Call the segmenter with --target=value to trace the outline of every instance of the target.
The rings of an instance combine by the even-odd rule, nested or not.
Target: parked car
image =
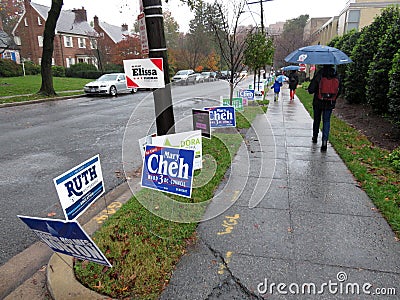
[[[215,72],[210,72],[210,77],[212,81],[219,79],[217,77],[217,73]]]
[[[87,83],[84,87],[84,92],[89,95],[108,95],[115,96],[120,93],[133,92],[131,93],[138,92],[136,88],[132,89],[127,87],[126,78],[124,73],[108,73],[110,74],[105,74],[100,77],[94,81]]]
[[[201,74],[203,77],[205,82],[206,81],[208,82],[212,80],[211,76],[211,72],[202,72]]]
[[[220,72],[221,74],[220,79],[222,79],[226,80],[230,78],[230,76],[231,72],[228,70],[224,70]]]
[[[196,77],[196,83],[200,83],[204,82],[204,78],[202,74],[200,73],[195,73]]]
[[[178,71],[172,78],[171,81],[174,85],[176,83],[188,85],[190,83],[195,84],[196,82],[196,76],[194,71],[190,69],[188,70],[182,70]]]

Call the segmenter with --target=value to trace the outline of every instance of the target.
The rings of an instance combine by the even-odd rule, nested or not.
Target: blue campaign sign
[[[78,258],[79,259],[91,261],[100,264],[113,267],[101,251],[76,221],[68,221],[44,218],[38,218],[23,216],[18,216],[38,237],[54,251],[60,253]]]
[[[97,155],[59,176],[53,180],[66,218],[68,220],[73,220],[77,218],[94,202],[105,192],[104,183],[101,168],[99,155]]]
[[[246,89],[244,90],[240,90],[239,93],[239,97],[246,98],[248,100],[254,100],[255,92],[255,90],[253,89]]]
[[[236,127],[236,123],[235,108],[231,106],[222,106],[218,107],[204,108],[204,110],[208,110],[210,113],[211,128],[228,127]]]
[[[192,190],[194,151],[180,148],[176,148],[162,147],[150,145],[146,145],[145,155],[143,163],[141,186],[144,187],[169,193],[175,194],[181,196],[190,198]]]

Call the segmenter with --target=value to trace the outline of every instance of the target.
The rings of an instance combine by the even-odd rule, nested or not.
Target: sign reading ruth
[[[127,80],[127,88],[161,88],[165,87],[163,65],[163,58],[150,58],[148,59],[140,59],[124,60],[124,70]]]

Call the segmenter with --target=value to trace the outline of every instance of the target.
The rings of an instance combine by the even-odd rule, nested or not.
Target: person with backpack
[[[292,70],[288,77],[289,79],[289,84],[290,96],[290,100],[294,100],[294,98],[297,86],[299,82],[299,79],[296,70]]]
[[[273,85],[271,86],[271,89],[275,90],[274,91],[274,102],[276,102],[278,100],[280,91],[282,84],[283,83],[279,82],[276,78],[275,81]]]
[[[330,120],[332,111],[335,107],[340,88],[340,83],[335,70],[332,65],[324,65],[314,76],[310,83],[308,90],[309,94],[314,94],[313,99],[313,110],[314,114],[312,143],[317,143],[320,124],[322,119],[322,140],[321,151],[327,151],[327,145],[330,129]]]

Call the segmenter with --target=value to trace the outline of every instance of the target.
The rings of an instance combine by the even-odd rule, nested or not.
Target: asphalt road
[[[151,92],[140,92],[136,94],[128,94],[115,97],[87,97],[4,108],[0,108],[0,193],[1,197],[0,214],[0,227],[3,233],[0,237],[0,267],[14,256],[38,241],[37,237],[18,219],[17,215],[37,217],[64,219],[63,214],[53,182],[54,178],[99,153],[106,190],[110,191],[125,180],[122,161],[122,147],[135,140],[123,139],[126,128],[138,138],[155,131],[154,122],[154,102]],[[216,103],[220,96],[227,96],[229,92],[228,83],[221,81],[188,86],[176,86],[172,88],[177,133],[186,129],[190,123],[191,108],[202,108]],[[133,168],[141,166],[141,158],[136,159],[138,146],[136,141],[132,153],[134,161]],[[208,97],[211,101],[203,99]]]

